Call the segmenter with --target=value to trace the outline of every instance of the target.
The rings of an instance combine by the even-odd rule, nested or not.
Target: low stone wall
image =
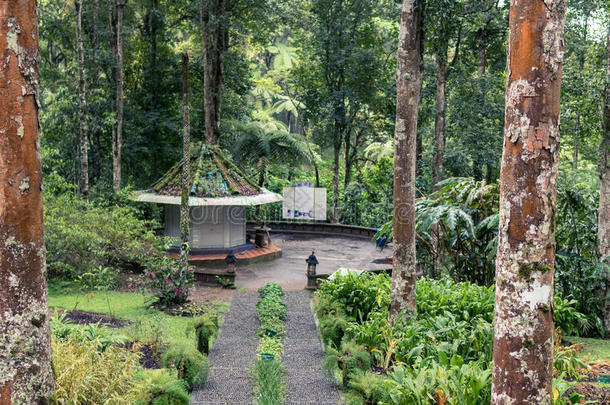
[[[352,237],[370,240],[373,238],[377,231],[375,228],[319,222],[300,222],[278,221],[266,222],[267,227],[271,228],[270,233],[302,233],[307,234],[330,235]],[[261,224],[251,221],[247,223],[247,230],[249,234],[254,233],[254,229]]]

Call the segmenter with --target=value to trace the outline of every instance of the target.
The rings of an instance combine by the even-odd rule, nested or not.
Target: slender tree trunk
[[[345,140],[344,163],[344,193],[347,188],[351,179],[351,160],[350,156],[351,152],[351,140],[350,142],[351,135],[351,131],[346,131]]]
[[[228,46],[228,31],[226,25],[226,0],[200,0],[200,23],[202,32],[203,46],[204,80],[204,98],[206,142],[210,144],[218,144],[220,136],[220,123],[223,80],[223,62]]]
[[[443,180],[443,164],[445,141],[445,126],[446,104],[446,84],[448,73],[446,62],[446,50],[442,50],[437,52],[435,56],[437,69],[436,76],[436,106],[435,129],[435,151],[433,173],[434,190],[438,190],[436,184]]]
[[[572,170],[577,170],[578,168],[579,154],[579,141],[576,135],[573,142]],[[580,126],[580,113],[577,113],[576,122],[577,131],[576,132],[578,135],[578,129]]]
[[[477,74],[478,72],[477,88],[482,97],[483,103],[485,98],[485,90],[483,89],[482,82],[485,74],[486,66],[486,62],[487,34],[485,29],[482,28],[477,31],[475,35],[475,39],[477,46]]]
[[[447,55],[447,48],[436,51],[435,55],[436,65],[436,105],[435,128],[435,148],[433,172],[433,190],[436,191],[440,188],[437,184],[443,179],[443,165],[445,141],[446,92],[446,84],[448,73],[446,61]],[[431,233],[433,236],[433,243],[435,250],[432,276],[436,278],[440,277],[442,261],[444,257],[442,247],[440,224],[434,224],[431,228]]]
[[[422,47],[423,0],[403,0],[401,18],[400,40],[398,49],[397,90],[397,103],[395,132],[394,173],[394,238],[390,317],[394,322],[403,310],[406,317],[416,317],[416,263],[415,216],[415,174],[418,112],[422,81],[423,69]]]
[[[564,24],[566,4],[565,0],[557,0],[550,3],[538,0],[511,0],[506,100],[505,136],[500,181],[501,189],[496,278],[492,392],[492,404],[551,404],[553,369],[553,275],[554,271],[556,190],[559,148],[559,115]]]
[[[339,176],[340,160],[341,138],[340,134],[335,136],[334,148],[333,171],[333,187],[332,210],[332,222],[337,224],[338,220],[338,211],[339,189]]]
[[[111,49],[113,60],[117,59],[116,17],[116,3],[112,0],[107,1],[108,9],[108,21],[109,25]],[[111,96],[110,99],[110,107],[112,114],[112,116],[116,118],[117,114],[117,72],[116,65],[112,64],[111,63],[109,71],[109,80]],[[113,178],[114,180],[114,157],[116,138],[116,132],[117,126],[112,124],[111,130],[112,148]]]
[[[581,113],[579,109],[577,109],[576,116],[576,126],[575,136],[573,142],[573,157],[572,162],[573,170],[577,170],[579,161],[579,140],[581,133]],[[579,57],[579,64],[580,72],[583,72],[585,67],[585,50],[580,48]],[[586,46],[587,41],[588,27],[588,13],[585,17],[584,25],[583,42]]]
[[[77,0],[75,4],[76,8],[76,31],[77,43],[78,65],[78,89],[79,111],[78,117],[79,123],[79,138],[80,166],[78,188],[79,194],[84,200],[88,200],[89,178],[88,147],[88,126],[87,122],[88,116],[87,111],[86,88],[86,78],[84,62],[84,54],[82,32],[82,0]]]
[[[98,55],[97,55],[99,39],[98,29],[99,13],[99,0],[93,0],[92,23],[92,89],[98,89]],[[101,161],[100,148],[101,144],[100,137],[100,131],[98,127],[94,127],[92,133],[92,140],[91,144],[92,154],[92,178],[95,182],[98,180],[101,174]]]
[[[181,248],[180,255],[180,273],[185,275],[188,270],[189,238],[190,226],[189,204],[188,204],[190,189],[190,123],[188,73],[189,57],[188,53],[182,53],[182,60],[183,112],[183,163],[181,204],[180,215]]]
[[[416,135],[416,174],[417,176],[421,175],[421,173],[422,169],[421,164],[423,149],[423,141],[422,136],[420,130]]]
[[[160,81],[158,65],[158,41],[159,21],[158,17],[159,9],[159,0],[152,0],[146,15],[144,25],[144,31],[148,37],[150,43],[149,62],[149,72],[147,89],[150,96],[150,104],[146,106],[148,110],[156,113],[160,111],[159,94],[159,88],[158,84]],[[163,155],[163,143],[157,140],[149,150],[150,169],[150,181],[153,181],[158,172],[158,161],[157,157]],[[151,139],[158,138],[159,131],[158,120],[156,119],[151,121],[150,126],[149,135]]]
[[[608,60],[606,76],[606,82],[604,106],[604,124],[600,149],[600,165],[599,169],[600,181],[599,214],[598,221],[598,252],[600,259],[605,265],[606,284],[604,325],[606,337],[610,337],[610,28],[608,34]]]
[[[117,65],[116,92],[116,130],[114,134],[112,147],[113,151],[113,189],[116,193],[121,187],[122,173],[122,166],[121,159],[123,136],[123,114],[124,112],[123,87],[123,14],[124,0],[116,0],[116,43]]]
[[[38,44],[37,9],[35,0],[0,1],[0,44],[4,66],[0,73],[0,174],[0,315],[0,404],[46,404],[53,391],[54,384],[52,371],[43,226],[42,177],[39,146],[38,91],[39,76],[37,63],[39,59]]]

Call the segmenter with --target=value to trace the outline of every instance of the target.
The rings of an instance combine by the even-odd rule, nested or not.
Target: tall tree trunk
[[[202,32],[203,46],[204,81],[205,136],[207,144],[219,144],[220,132],[220,122],[223,80],[223,62],[228,46],[228,30],[226,26],[227,13],[226,0],[200,0],[200,24]]]
[[[573,157],[572,162],[573,170],[577,170],[579,161],[579,138],[581,130],[581,113],[579,109],[577,109],[576,114],[575,124],[576,128],[575,135],[573,142]],[[579,51],[579,64],[580,72],[583,72],[585,67],[585,49],[581,47]],[[589,16],[588,13],[585,16],[584,26],[583,39],[584,46],[586,46],[588,33],[588,20]]]
[[[346,191],[349,183],[351,179],[351,160],[350,156],[351,152],[351,131],[347,130],[345,136],[345,140],[344,163],[344,192]]]
[[[608,60],[606,76],[606,82],[604,106],[604,124],[600,149],[600,165],[599,169],[600,183],[599,212],[598,223],[597,247],[600,259],[605,265],[606,285],[604,326],[606,337],[610,337],[610,28],[608,34]]]
[[[112,0],[107,1],[108,11],[108,27],[110,34],[111,51],[113,60],[117,59],[116,19],[116,3]],[[117,70],[115,64],[111,64],[110,67],[108,77],[111,95],[110,100],[110,107],[113,117],[116,117],[117,107]],[[117,126],[112,124],[111,130],[113,165],[113,180],[114,178],[114,154],[116,138],[116,132]]]
[[[579,152],[579,141],[577,136],[574,137],[573,144],[572,169],[574,170],[578,170]],[[578,134],[578,129],[580,126],[580,113],[577,113],[576,120],[576,127],[577,129],[576,134]]]
[[[435,53],[436,67],[436,100],[434,162],[433,169],[433,190],[436,191],[440,188],[437,184],[443,179],[443,165],[445,141],[446,92],[446,83],[448,76],[448,71],[446,62],[447,56],[447,49],[441,46]],[[433,243],[435,251],[433,266],[432,276],[436,278],[440,276],[443,257],[441,237],[439,224],[434,224],[431,228],[431,233],[433,236]]]
[[[435,129],[435,151],[433,173],[434,190],[438,190],[436,184],[442,180],[443,174],[443,164],[445,140],[445,126],[446,104],[446,84],[448,73],[446,62],[446,50],[442,50],[437,52],[435,56],[437,69],[436,76],[436,106]]]
[[[180,217],[181,246],[180,257],[180,273],[185,275],[188,270],[189,238],[190,226],[189,204],[188,203],[190,191],[190,123],[188,73],[189,57],[188,53],[182,53],[182,60],[183,112],[183,160],[182,187]]]
[[[416,317],[416,263],[415,216],[415,174],[418,113],[423,71],[422,42],[422,31],[424,0],[403,0],[401,18],[400,39],[397,56],[398,60],[397,79],[397,103],[395,132],[394,171],[394,238],[390,317],[394,322],[403,310],[406,317]]]
[[[99,0],[93,0],[92,21],[92,88],[97,89],[98,85],[98,53],[97,55],[99,40],[98,28],[99,14]],[[101,173],[101,157],[100,150],[101,144],[100,135],[100,131],[98,127],[94,127],[92,134],[91,150],[92,154],[92,160],[91,164],[92,174],[92,178],[95,181],[99,180]]]
[[[76,32],[77,42],[78,64],[78,89],[79,111],[78,115],[79,125],[79,138],[80,166],[78,188],[79,194],[84,200],[88,200],[89,178],[88,149],[88,126],[87,122],[88,116],[87,111],[86,88],[86,78],[84,62],[84,54],[82,32],[82,0],[77,0],[75,4],[76,8]]]
[[[116,193],[121,187],[122,171],[121,159],[123,136],[123,114],[124,112],[123,87],[123,14],[124,0],[116,0],[116,44],[117,66],[116,89],[116,130],[114,134],[112,147],[113,151],[113,189]]]
[[[150,7],[147,11],[144,23],[144,30],[150,43],[149,62],[149,68],[148,83],[146,87],[150,97],[150,104],[146,106],[149,112],[158,113],[160,109],[159,104],[159,86],[158,84],[161,80],[159,76],[158,61],[158,42],[159,20],[158,16],[159,12],[159,0],[152,0]],[[165,145],[158,139],[159,133],[158,119],[153,119],[149,125],[150,128],[149,133],[150,139],[156,139],[149,151],[150,171],[150,181],[152,182],[158,174],[158,157],[163,155],[162,147]]]
[[[333,168],[333,187],[332,210],[332,222],[337,224],[338,220],[338,211],[339,189],[339,181],[340,159],[341,139],[341,135],[335,135],[334,147]]]
[[[500,216],[497,253],[492,386],[492,404],[551,404],[553,369],[553,275],[554,271],[556,190],[559,148],[559,115],[564,26],[566,1],[559,0],[549,3],[538,0],[511,0],[506,99],[505,135],[501,172]]]
[[[351,181],[352,175],[351,170],[354,165],[358,151],[358,147],[360,143],[361,139],[361,135],[360,131],[355,131],[353,145],[351,142],[351,133],[352,131],[348,129],[345,138],[345,143],[346,143],[344,156],[345,156],[344,168],[345,172],[344,181],[344,190],[346,190],[348,186]]]
[[[487,33],[485,29],[481,27],[475,34],[475,39],[477,47],[477,71],[478,75],[477,86],[478,92],[481,94],[483,102],[485,98],[485,91],[482,83],[485,73],[486,67],[486,63]]]
[[[38,91],[39,76],[37,63],[39,59],[38,44],[37,9],[35,0],[12,0],[0,2],[0,44],[4,66],[0,74],[0,181],[0,314],[0,404],[46,404],[53,391],[54,385],[51,363],[51,355],[43,226],[42,175],[39,146]]]

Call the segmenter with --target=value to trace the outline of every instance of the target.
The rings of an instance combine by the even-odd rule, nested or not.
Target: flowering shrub
[[[155,296],[157,300],[155,304],[159,306],[168,306],[182,304],[187,301],[189,289],[193,282],[193,273],[192,268],[188,268],[186,272],[181,272],[178,261],[164,255],[162,258],[149,262],[142,276],[142,284],[144,288],[151,291]]]

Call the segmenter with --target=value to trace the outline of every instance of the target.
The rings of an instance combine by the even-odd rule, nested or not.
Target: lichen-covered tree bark
[[[555,247],[555,220],[559,138],[559,115],[564,24],[566,4],[565,0],[510,0],[510,29],[507,74],[505,134],[500,183],[501,187],[500,212],[496,274],[492,393],[492,404],[551,404],[553,344],[553,278]]]
[[[416,317],[416,292],[415,203],[415,173],[418,113],[423,71],[422,46],[422,17],[424,4],[424,0],[404,0],[402,7],[400,37],[398,50],[397,87],[397,102],[395,136],[394,166],[394,238],[390,317],[394,321],[403,310],[406,317]]]
[[[598,243],[598,252],[601,261],[605,264],[606,284],[606,289],[605,314],[604,325],[606,337],[610,337],[610,28],[608,34],[608,59],[604,106],[604,125],[600,149],[600,165],[599,169],[600,181],[600,188],[597,245]]]
[[[180,214],[181,247],[180,254],[180,273],[185,275],[188,270],[189,237],[190,225],[189,204],[188,204],[190,189],[190,123],[188,73],[189,57],[188,53],[182,53],[182,60],[183,109],[183,159],[182,188]]]
[[[38,66],[38,34],[36,0],[9,0],[0,2],[0,50],[1,54],[0,83],[0,404],[44,404],[52,393],[53,380],[48,312],[42,208],[42,182],[38,114],[38,89],[39,85]]]
[[[204,79],[204,98],[206,142],[210,144],[218,144],[220,136],[220,122],[223,80],[223,61],[228,47],[227,10],[226,0],[200,0],[200,23],[202,31],[203,47]]]
[[[86,200],[88,196],[89,183],[88,144],[87,106],[86,95],[86,79],[84,63],[84,55],[82,31],[82,0],[75,1],[76,11],[76,31],[77,43],[78,65],[78,93],[79,111],[78,115],[79,125],[79,139],[80,167],[78,187],[79,195]]]
[[[113,188],[115,192],[119,190],[121,186],[122,168],[122,162],[123,125],[124,108],[123,89],[123,24],[123,8],[126,0],[116,0],[116,54],[117,58],[116,79],[116,129],[113,133],[113,141],[112,145],[113,159]]]

